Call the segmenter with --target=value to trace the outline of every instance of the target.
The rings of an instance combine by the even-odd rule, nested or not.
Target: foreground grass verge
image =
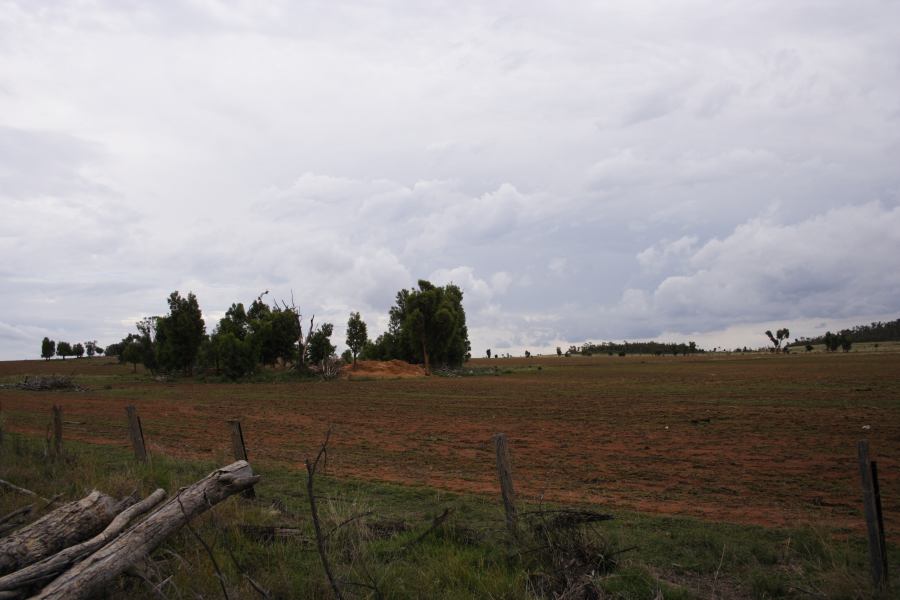
[[[537,536],[514,545],[503,528],[503,515],[495,498],[452,494],[428,488],[335,480],[323,475],[315,481],[332,560],[347,597],[422,598],[529,598],[553,595],[553,581],[559,577],[559,564],[546,560]],[[825,529],[771,529],[618,512],[615,519],[569,535],[592,536],[579,547],[595,552],[596,571],[585,574],[601,597],[630,599],[681,598],[870,598],[864,540],[842,538]],[[250,579],[274,598],[332,598],[314,543],[303,471],[255,463],[262,478],[254,502],[233,497],[194,522],[195,530],[210,546],[231,598],[260,597]],[[172,493],[221,465],[154,457],[151,466],[137,465],[123,449],[68,442],[62,460],[47,461],[43,440],[7,433],[0,448],[0,477],[48,497],[62,492],[66,500],[80,497],[93,487],[121,497],[137,488],[144,496],[158,486]],[[210,557],[193,535],[185,530],[169,539],[143,566],[143,577],[121,578],[111,597],[146,598],[207,598],[224,597]],[[29,498],[5,492],[0,495],[0,515],[29,503]],[[434,528],[434,519],[449,509],[449,516]],[[287,530],[283,536],[271,532],[271,526]],[[896,566],[900,557],[895,550],[889,560]],[[523,513],[547,507],[523,506]]]

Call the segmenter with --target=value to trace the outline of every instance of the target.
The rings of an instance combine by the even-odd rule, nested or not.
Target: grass
[[[545,538],[526,535],[520,546],[510,543],[497,497],[455,494],[423,486],[403,486],[321,476],[315,479],[324,531],[332,531],[330,557],[349,597],[377,597],[372,585],[383,598],[534,598],[549,578],[558,576],[558,564],[533,547]],[[571,534],[580,537],[577,547],[589,549],[598,569],[587,577],[603,597],[620,599],[759,598],[871,598],[864,541],[821,528],[775,529],[617,511],[613,520]],[[305,487],[305,472],[275,464],[254,464],[262,478],[255,502],[233,497],[194,521],[195,529],[212,547],[232,598],[255,597],[247,575],[269,591],[272,598],[332,598],[314,544]],[[0,447],[0,477],[48,497],[61,492],[73,500],[95,488],[120,497],[137,488],[144,496],[159,486],[171,493],[205,475],[218,465],[212,462],[176,460],[157,454],[148,466],[135,463],[125,449],[66,441],[64,458],[47,461],[44,440],[7,432]],[[149,561],[148,574],[167,598],[221,597],[209,556],[189,532],[183,530],[168,540]],[[285,526],[300,529],[300,537],[271,542],[257,540],[244,526]],[[112,596],[142,599],[156,597],[147,584],[132,578],[121,578]],[[0,496],[0,514],[28,503],[27,497],[6,493]],[[450,518],[416,543],[445,509],[450,509]],[[545,507],[526,504],[519,508],[523,513]],[[890,564],[898,564],[899,553],[892,551]],[[608,513],[608,507],[585,507]]]

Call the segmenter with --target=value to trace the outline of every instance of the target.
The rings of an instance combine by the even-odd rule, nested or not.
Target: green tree
[[[168,298],[169,314],[157,319],[155,340],[157,359],[160,367],[167,372],[180,370],[185,376],[190,376],[197,361],[199,350],[205,335],[205,324],[195,295],[191,292],[184,298],[176,290]]]
[[[73,356],[73,349],[71,344],[67,342],[63,341],[59,341],[56,346],[56,354],[64,359],[68,356]]]
[[[782,342],[788,340],[790,333],[788,328],[781,328],[783,329],[778,329],[774,336],[771,330],[766,330],[765,333],[773,345],[773,351],[777,352],[780,350]]]
[[[222,373],[230,379],[238,379],[252,373],[256,370],[258,362],[257,351],[249,340],[239,339],[232,331],[218,335],[217,347]]]
[[[333,332],[333,325],[329,323],[324,323],[314,332],[308,336],[308,340],[306,345],[307,357],[310,363],[315,364],[319,364],[327,358],[334,354],[336,348],[331,342],[330,337]]]
[[[352,355],[352,362],[355,368],[358,354],[363,350],[368,342],[367,327],[364,321],[362,320],[359,312],[351,313],[347,324],[346,343]]]
[[[90,358],[97,354],[100,349],[98,348],[96,340],[87,341],[83,344],[88,357]]]
[[[77,343],[72,346],[72,351],[76,358],[82,358],[85,353],[85,349],[82,343]]]
[[[139,352],[139,361],[152,373],[156,373],[159,368],[158,348],[159,332],[158,327],[161,317],[145,317],[136,323],[136,327],[138,331],[138,335],[130,334],[123,340],[123,353],[127,348],[128,343],[136,344]],[[131,350],[130,356],[134,356],[134,350]],[[134,361],[122,359],[129,363]]]
[[[133,366],[133,372],[136,372],[136,365],[140,362],[144,362],[145,352],[141,338],[133,334],[129,334],[120,344],[118,355],[120,363],[131,363]]]
[[[463,293],[457,285],[436,286],[425,280],[419,280],[417,290],[402,290],[397,294],[396,303],[389,313],[391,320],[385,341],[397,346],[396,350],[406,350],[400,355],[391,358],[404,358],[411,362],[423,362],[426,373],[430,373],[432,363],[453,367],[459,366],[471,356],[464,310],[462,304]]]
[[[48,337],[44,337],[42,341],[41,353],[41,357],[49,361],[55,354],[56,350],[56,346],[54,341],[49,339]]]
[[[292,362],[296,354],[296,348],[300,333],[299,324],[295,313],[289,309],[280,310],[277,306],[271,309],[264,304],[265,310],[255,308],[258,302],[254,302],[250,312],[250,322],[251,336],[259,351],[260,359],[263,364],[275,365],[279,360],[285,363]]]

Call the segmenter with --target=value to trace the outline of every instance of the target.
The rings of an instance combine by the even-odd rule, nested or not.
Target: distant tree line
[[[48,361],[55,356],[61,357],[64,361],[67,357],[74,356],[81,359],[86,353],[89,358],[98,355],[103,355],[105,351],[103,347],[99,346],[95,340],[72,344],[65,341],[61,341],[57,342],[44,336],[41,346],[41,357]]]
[[[676,355],[685,355],[705,352],[693,341],[686,343],[669,343],[653,341],[639,342],[631,342],[623,341],[622,343],[606,342],[596,344],[588,342],[581,346],[570,346],[564,355],[580,354],[584,355],[603,354],[614,355],[640,354],[663,355],[667,354]],[[557,355],[563,355],[562,348],[557,348]]]
[[[168,315],[147,317],[136,323],[136,331],[106,348],[106,355],[117,356],[121,363],[141,364],[152,373],[174,373],[189,376],[198,368],[214,371],[234,380],[252,374],[261,367],[280,365],[305,373],[338,359],[331,339],[334,331],[332,323],[315,324],[314,316],[305,328],[298,307],[284,303],[269,305],[259,296],[246,309],[243,303],[233,303],[209,335],[195,294],[189,293],[185,298],[176,290],[168,298]],[[429,373],[432,365],[456,367],[469,358],[470,350],[461,290],[455,285],[437,286],[420,279],[417,288],[398,292],[395,305],[390,309],[388,330],[373,342],[368,339],[367,327],[358,312],[351,313],[347,325],[345,361],[355,363],[358,358],[381,360],[397,359],[423,364]]]
[[[829,331],[820,336],[798,338],[790,346],[800,346],[822,344],[830,351],[835,351],[839,348],[843,349],[845,344],[880,342],[900,340],[900,319],[886,322],[873,322],[867,325],[859,325],[833,333]],[[849,350],[848,346],[845,351]]]

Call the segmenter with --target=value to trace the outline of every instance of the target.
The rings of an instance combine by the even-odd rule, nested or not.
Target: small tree
[[[841,336],[840,346],[844,352],[849,352],[852,347],[852,342],[845,336]]]
[[[781,343],[789,338],[790,333],[788,328],[781,328],[783,329],[778,329],[774,336],[771,330],[766,330],[765,333],[773,345],[773,352],[779,352],[781,345]]]
[[[83,344],[88,357],[90,358],[97,354],[98,348],[97,343],[94,339],[93,341],[87,341]]]
[[[333,325],[329,323],[323,323],[315,332],[308,336],[307,345],[307,357],[311,364],[321,364],[325,359],[330,357],[334,354],[336,347],[331,344],[330,337],[333,331]]]
[[[525,349],[525,353],[524,353],[526,358],[530,358],[531,356],[531,355],[530,351],[526,350]]]
[[[49,361],[54,355],[56,351],[56,346],[54,341],[49,339],[48,337],[44,337],[42,343],[41,353],[41,357]]]
[[[810,352],[813,351],[814,347],[810,344],[806,344],[805,348],[806,352]]]
[[[556,353],[558,357],[562,357],[562,351],[561,347],[557,346],[556,349]]]
[[[68,356],[73,356],[73,349],[71,344],[64,341],[59,341],[56,346],[56,354],[64,359]]]
[[[85,349],[82,343],[77,343],[72,347],[72,351],[76,358],[82,358],[85,353]]]
[[[359,353],[363,350],[368,342],[367,331],[367,326],[362,320],[359,312],[351,313],[347,324],[346,343],[351,353],[353,366],[356,367],[357,357]]]
[[[491,357],[491,350],[489,347],[486,351],[486,356],[489,360]]]

